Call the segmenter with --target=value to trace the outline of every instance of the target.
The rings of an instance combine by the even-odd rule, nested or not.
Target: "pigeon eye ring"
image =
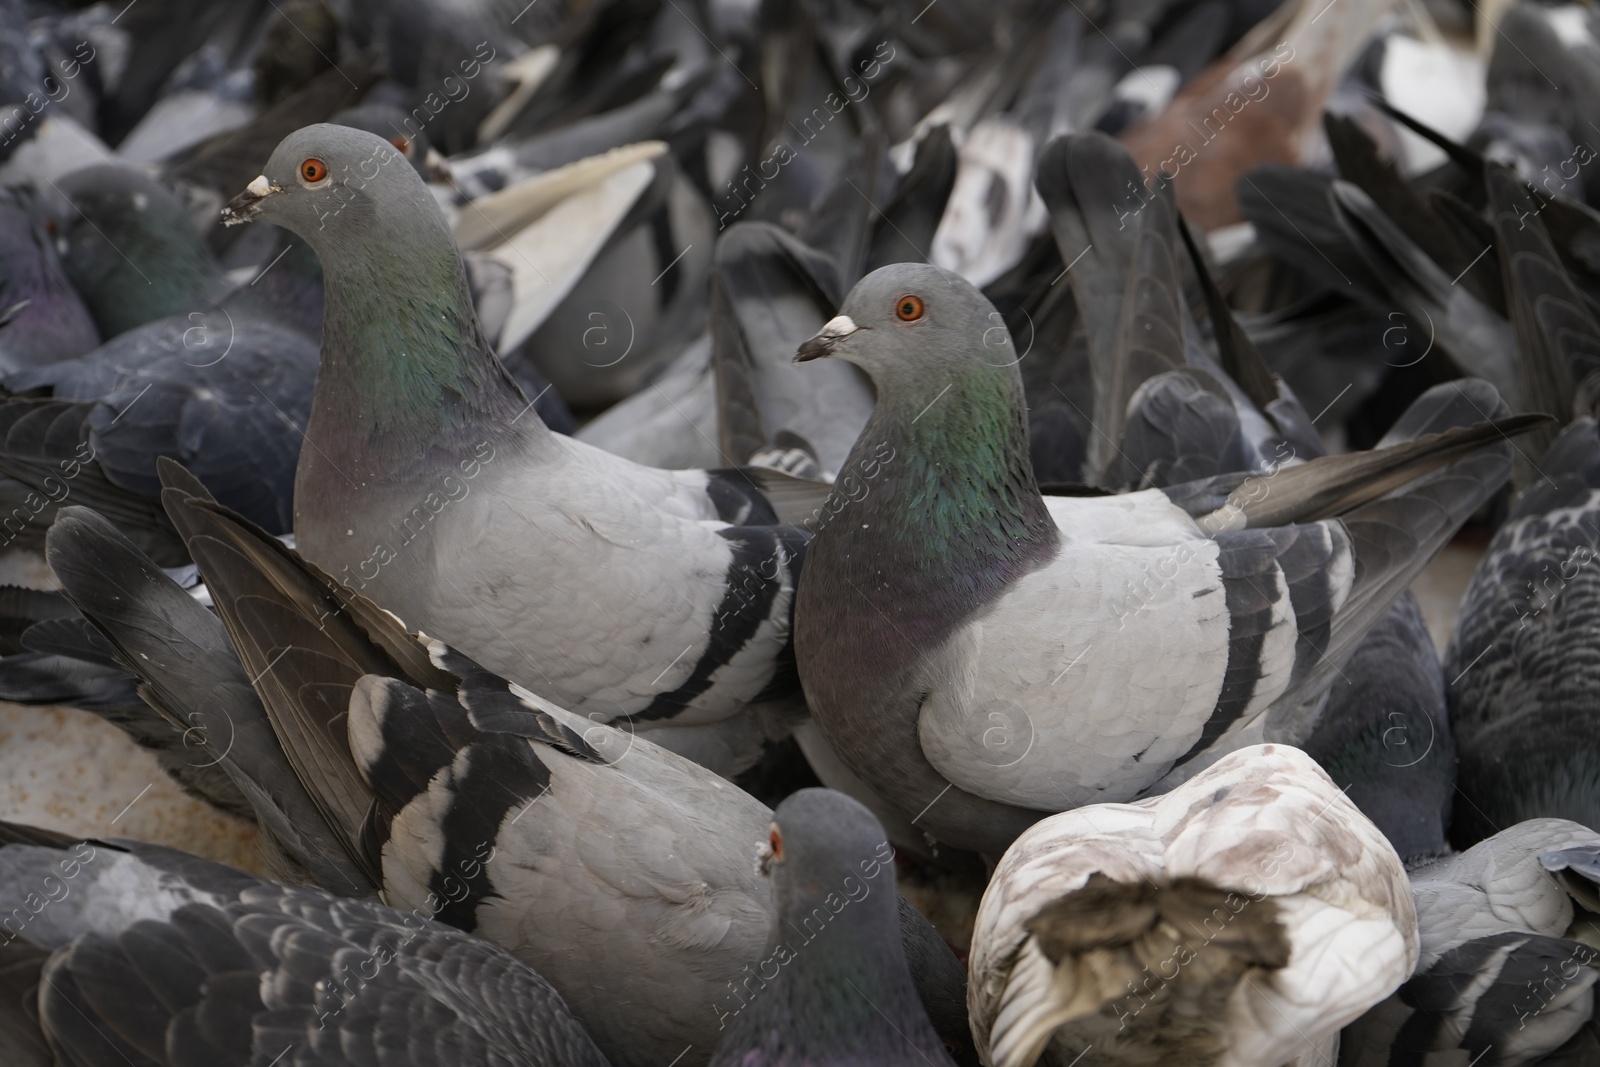
[[[320,158],[310,157],[302,161],[298,169],[298,176],[307,184],[316,184],[325,180],[328,175],[328,169],[326,165]]]
[[[924,303],[920,297],[910,294],[899,297],[896,303],[896,315],[901,321],[911,322],[921,319],[925,312]]]

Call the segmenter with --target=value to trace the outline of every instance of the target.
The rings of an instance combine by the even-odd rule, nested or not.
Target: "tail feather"
[[[1192,876],[1166,882],[1120,883],[1097,872],[1078,890],[1055,899],[1023,924],[1027,933],[990,1026],[990,1058],[999,1067],[1030,1067],[1055,1038],[1067,1060],[1103,1039],[1115,1043],[1130,1014],[1138,1014],[1140,1031],[1161,1034],[1160,1046],[1205,1061],[1224,1052],[1226,1040],[1223,1024],[1234,989],[1253,972],[1271,971],[1288,965],[1291,945],[1273,899],[1253,900],[1242,910],[1229,905],[1240,896]],[[1161,970],[1181,960],[1176,982]]]
[[[341,853],[337,838],[283,756],[247,674],[231,648],[221,622],[164,574],[107,520],[86,508],[68,507],[50,531],[46,552],[68,595],[116,651],[117,660],[140,679],[138,694],[159,713],[164,724],[179,736],[188,761],[221,767],[287,861],[283,876],[354,894],[373,893],[377,881]]]
[[[1254,226],[1259,240],[1277,257],[1329,290],[1348,293],[1353,287],[1363,300],[1376,306],[1384,302],[1385,285],[1371,269],[1341,225],[1328,199],[1332,181],[1327,175],[1298,168],[1269,164],[1256,168],[1239,180],[1240,211]]]
[[[1394,163],[1379,156],[1375,142],[1353,118],[1330,113],[1324,115],[1324,126],[1341,176],[1362,189],[1419,249],[1495,311],[1505,314],[1504,298],[1492,254],[1479,257],[1485,242],[1463,248],[1459,234],[1438,217],[1399,172]]]

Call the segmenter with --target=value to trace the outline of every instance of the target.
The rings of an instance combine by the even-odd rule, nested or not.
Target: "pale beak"
[[[259,213],[261,202],[270,196],[283,191],[281,187],[271,183],[264,175],[260,175],[250,182],[245,191],[230,201],[222,211],[222,218],[225,225],[230,226],[249,221]]]
[[[794,362],[798,363],[829,356],[838,344],[865,327],[858,326],[848,316],[840,315],[828,321],[816,335],[802,344],[794,358]]]
[[[445,157],[435,149],[430,147],[422,159],[421,174],[425,181],[430,183],[439,182],[450,184],[453,176]]]

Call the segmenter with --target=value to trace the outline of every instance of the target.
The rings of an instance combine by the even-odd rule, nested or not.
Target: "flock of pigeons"
[[[0,699],[81,709],[120,728],[205,810],[255,827],[258,873],[151,843],[0,822],[0,1065],[873,1065],[1339,1067],[1600,1063],[1600,209],[1600,13],[1580,4],[1367,0],[281,0],[0,0],[0,569]],[[1488,542],[1441,652],[1409,586],[1463,528]]]

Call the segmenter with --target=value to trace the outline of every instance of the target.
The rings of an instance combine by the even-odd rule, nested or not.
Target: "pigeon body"
[[[1373,826],[1305,754],[1289,746],[1269,745],[1237,750],[1166,795],[1129,804],[1097,805],[1053,816],[1027,831],[1004,855],[984,896],[974,933],[969,1004],[980,1049],[995,1067],[1028,1067],[1039,1061],[1095,1065],[1174,1063],[1234,1067],[1317,1063],[1334,1031],[1400,986],[1417,960],[1416,916],[1400,859]]]
[[[278,222],[306,238],[322,260],[326,282],[324,355],[295,489],[295,530],[301,550],[328,573],[478,658],[489,667],[602,722],[629,715],[638,724],[695,724],[727,718],[783,681],[789,602],[804,535],[779,526],[767,500],[737,474],[645,468],[549,432],[491,354],[467,300],[463,268],[440,213],[419,178],[381,137],[319,125],[299,132],[282,144],[254,190],[235,202],[237,210]],[[302,174],[309,159],[329,169],[312,184]]]
[[[0,400],[0,468],[13,479],[1,483],[13,524],[5,530],[4,544],[34,547],[63,499],[98,507],[117,518],[162,564],[186,563],[182,548],[159,511],[155,461],[163,456],[191,464],[216,495],[275,533],[289,530],[294,469],[311,400],[317,357],[316,345],[302,333],[222,305],[142,324],[119,335],[80,359],[19,371],[0,380],[5,389],[32,395]]]
[[[1379,1067],[1400,1061],[1432,1067],[1475,1060],[1483,1064],[1589,1063],[1600,1032],[1595,1020],[1593,987],[1600,981],[1600,953],[1594,946],[1600,872],[1600,834],[1566,819],[1538,818],[1515,824],[1460,853],[1424,863],[1409,872],[1417,915],[1420,950],[1415,976],[1343,1032],[1339,1062],[1346,1067]]]
[[[1413,495],[1343,509],[1347,518],[1299,522],[1293,481],[1320,482],[1350,457],[1281,468],[1252,490],[1236,475],[1204,503],[1193,486],[1099,498],[1043,498],[1033,480],[1015,354],[1004,328],[985,333],[992,307],[966,284],[927,267],[900,264],[864,278],[801,356],[840,355],[868,371],[878,389],[879,403],[851,458],[875,464],[866,491],[813,539],[796,602],[796,651],[809,706],[840,756],[934,837],[963,847],[998,850],[1044,811],[1140,795],[1176,781],[1251,738],[1304,735],[1312,723],[1295,708],[1320,701],[1332,669],[1430,555],[1506,474],[1503,450],[1473,455],[1423,481]],[[1246,491],[1272,510],[1250,520],[1236,510]],[[1204,518],[1236,489],[1234,509]]]
[[[954,1067],[918,1000],[900,941],[894,885],[893,851],[875,817],[857,802],[832,790],[806,789],[791,795],[776,809],[762,864],[773,879],[775,921],[755,983],[745,982],[718,1006],[727,1028],[711,1067],[809,1067],[815,1065],[881,1064],[887,1067]]]

